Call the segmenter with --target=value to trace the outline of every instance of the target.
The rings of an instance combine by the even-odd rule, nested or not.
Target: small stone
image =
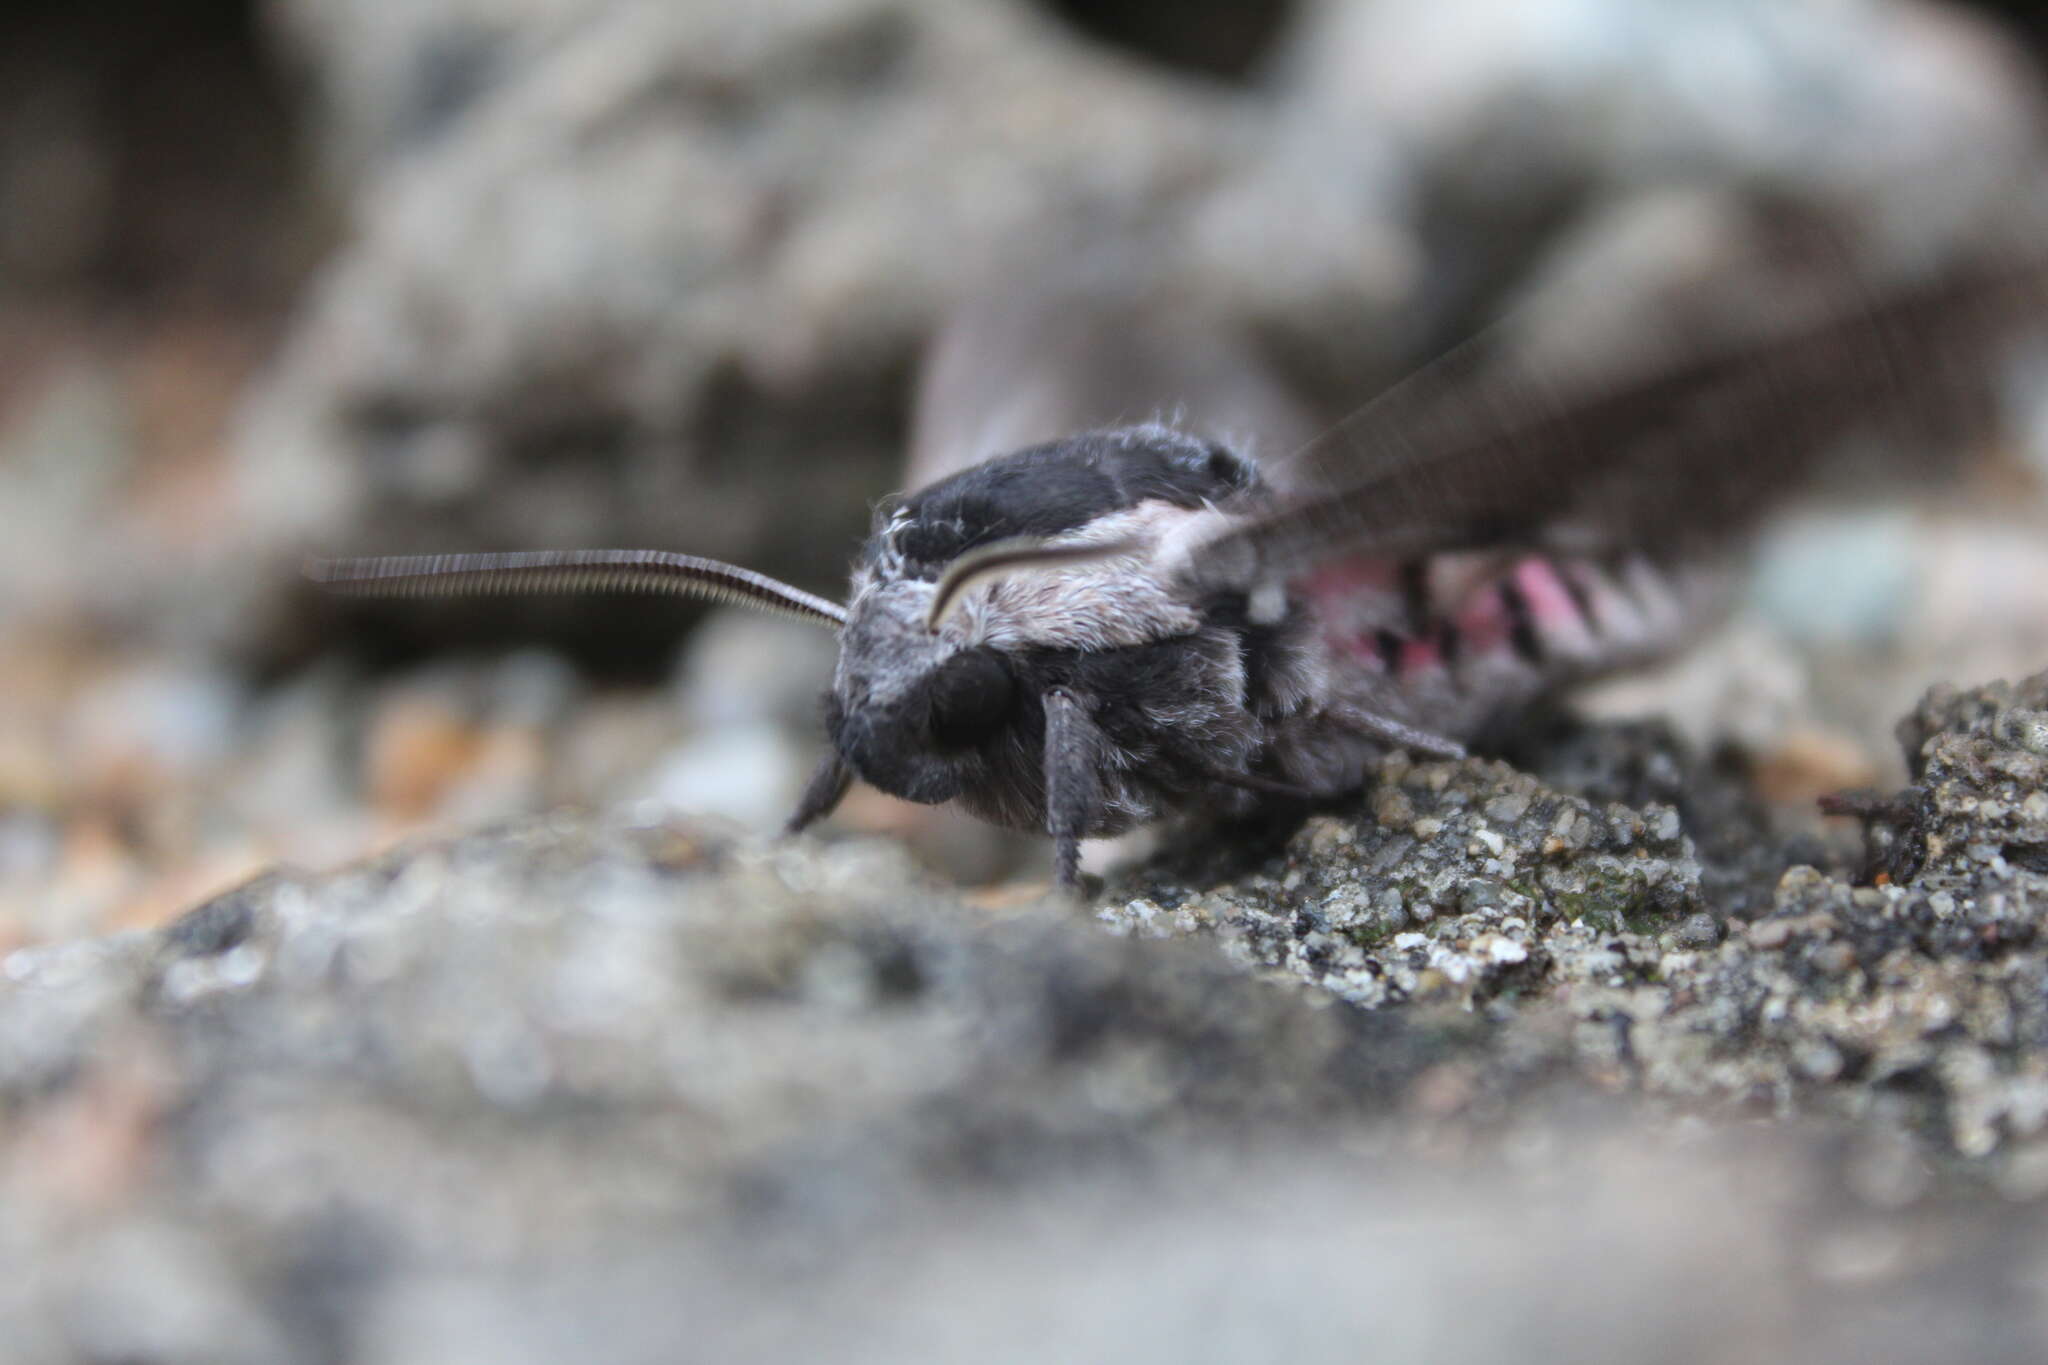
[[[433,811],[446,793],[467,775],[482,753],[486,736],[451,703],[435,696],[406,692],[394,697],[372,720],[365,755],[365,781],[371,801],[381,811],[399,821],[417,820]]]
[[[1720,941],[1722,934],[1722,925],[1711,913],[1701,912],[1686,917],[1671,933],[1672,940],[1679,948],[1702,949],[1712,947]]]
[[[1781,903],[1797,898],[1827,884],[1827,877],[1815,867],[1804,865],[1797,865],[1787,869],[1781,876],[1777,886],[1777,895]]]
[[[1823,1083],[1831,1081],[1839,1075],[1843,1067],[1844,1059],[1839,1049],[1823,1039],[1807,1039],[1795,1045],[1793,1063],[1808,1080]]]
[[[1993,735],[2001,741],[2036,754],[2048,754],[2048,711],[2023,708],[2013,708],[1999,714],[1993,724]]]
[[[1371,801],[1371,807],[1374,819],[1382,828],[1392,831],[1405,829],[1415,822],[1415,808],[1409,796],[1397,786],[1383,785],[1375,789]]]
[[[1856,965],[1856,954],[1849,944],[1837,941],[1822,946],[1813,952],[1811,959],[1816,968],[1831,976],[1843,976]]]
[[[1768,919],[1752,924],[1747,933],[1747,938],[1751,946],[1769,951],[1782,947],[1792,936],[1795,930],[1787,919]]]
[[[1417,972],[1412,989],[1413,997],[1418,1000],[1426,1000],[1449,993],[1458,983],[1452,972],[1440,967],[1429,967]]]
[[[1520,963],[1528,960],[1528,950],[1524,945],[1506,936],[1496,934],[1483,936],[1474,942],[1473,951],[1491,964],[1499,966]]]
[[[1521,820],[1528,810],[1531,803],[1531,794],[1524,790],[1516,790],[1494,797],[1484,805],[1484,813],[1489,820],[1502,825],[1511,825]]]
[[[1469,878],[1462,883],[1458,891],[1458,906],[1463,913],[1474,914],[1498,908],[1505,901],[1505,889],[1499,883],[1483,878]]]
[[[1327,816],[1311,817],[1296,837],[1297,843],[1304,845],[1308,856],[1318,859],[1326,859],[1354,843],[1351,827],[1344,822]]]

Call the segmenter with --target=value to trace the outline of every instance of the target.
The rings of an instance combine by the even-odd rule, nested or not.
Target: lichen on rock
[[[1316,816],[1256,869],[1204,886],[1176,881],[1187,865],[1170,855],[1113,883],[1097,917],[1125,933],[1211,937],[1244,963],[1311,982],[1351,1004],[1380,1010],[1428,999],[1483,1010],[1510,1034],[1540,1013],[1569,1017],[1580,1067],[1594,1081],[1710,1108],[1833,1113],[1905,1129],[1965,1157],[2048,1141],[2048,958],[2040,928],[2048,884],[2048,673],[2016,685],[1935,689],[1899,729],[1917,782],[1898,796],[1866,803],[1877,862],[1900,869],[1860,886],[1844,867],[1784,866],[1768,904],[1753,918],[1731,917],[1703,874],[1692,831],[1672,806],[1595,805],[1497,762],[1416,763],[1394,755],[1356,805]],[[1608,759],[1638,763],[1655,741],[1640,729],[1605,747]],[[1696,819],[1743,819],[1727,807],[1695,803]],[[1700,837],[1725,848],[1731,831],[1707,828]]]
[[[1601,805],[1551,789],[1502,763],[1476,760],[1416,764],[1398,753],[1381,762],[1372,790],[1353,806],[1311,817],[1276,858],[1241,878],[1197,890],[1174,885],[1171,859],[1116,883],[1099,915],[1112,926],[1149,933],[1192,932],[1218,935],[1241,960],[1298,974],[1356,1005],[1379,1006],[1433,998],[1476,1004],[1544,982],[1559,950],[1633,925],[1649,929],[1700,911],[1699,867],[1672,808]]]

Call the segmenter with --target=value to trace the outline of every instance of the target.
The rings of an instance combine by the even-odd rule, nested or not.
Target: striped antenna
[[[938,583],[926,619],[927,630],[935,632],[953,612],[969,588],[989,579],[1032,570],[1094,562],[1119,557],[1136,548],[1138,542],[1131,538],[1084,544],[1051,544],[1038,537],[1017,537],[999,541],[962,554],[951,563]]]
[[[759,573],[711,559],[653,550],[571,550],[478,554],[455,554],[337,559],[308,558],[305,568],[306,577],[332,591],[349,596],[422,596],[539,593],[635,592],[677,595],[750,608],[836,629],[846,621],[846,608]]]

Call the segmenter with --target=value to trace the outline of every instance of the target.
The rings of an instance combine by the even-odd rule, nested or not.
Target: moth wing
[[[2048,322],[2048,259],[2001,251],[1879,290],[1858,282],[1839,254],[1826,269],[1775,275],[1747,301],[1743,324],[1693,328],[1671,322],[1630,356],[1600,366],[1511,319],[1434,362],[1286,460],[1273,471],[1278,497],[1226,525],[1189,554],[1182,574],[1200,587],[1243,586],[1291,577],[1339,555],[1396,558],[1454,551],[1551,551],[1593,556],[1631,552],[1676,553],[1718,541],[1802,484],[1858,429],[1905,424],[1923,434],[1900,449],[1928,452],[1927,429],[1984,413],[2000,345]]]
[[[994,455],[1091,430],[1168,419],[1228,444],[1280,451],[1294,449],[1314,435],[1320,424],[1275,377],[1248,341],[1212,308],[1160,274],[1164,248],[1140,238],[1028,256],[989,273],[990,284],[961,298],[931,346],[922,370],[913,413],[907,486],[922,487]]]

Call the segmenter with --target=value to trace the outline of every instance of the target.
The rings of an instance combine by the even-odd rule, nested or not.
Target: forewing
[[[921,374],[912,429],[909,487],[922,487],[996,454],[1096,429],[1169,419],[1197,434],[1272,453],[1294,449],[1319,427],[1235,327],[1160,273],[1167,249],[1140,239],[1036,253],[988,273],[986,285],[961,300],[934,341]]]
[[[1871,425],[1948,423],[1983,397],[2001,344],[2048,321],[2048,262],[2004,253],[1879,293],[1841,285],[1775,301],[1746,337],[1723,334],[1704,346],[1677,335],[1636,360],[1622,381],[1601,381],[1559,349],[1524,346],[1510,327],[1495,330],[1428,367],[1284,463],[1276,480],[1285,492],[1270,508],[1239,521],[1190,555],[1185,573],[1197,583],[1245,583],[1296,573],[1338,554],[1361,552],[1397,557],[1447,551],[1527,548],[1589,554],[1676,549],[1722,536],[1806,480],[1843,437]]]

